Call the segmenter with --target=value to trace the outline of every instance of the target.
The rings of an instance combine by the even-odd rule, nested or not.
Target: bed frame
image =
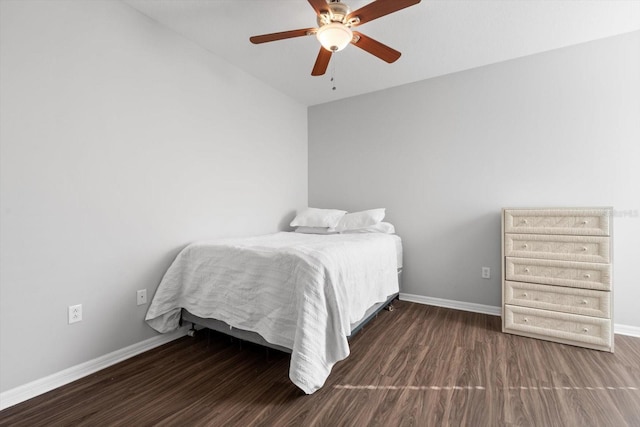
[[[180,322],[181,326],[185,322],[190,322],[192,326],[187,333],[191,337],[195,336],[197,326],[220,332],[235,338],[291,354],[291,349],[267,342],[262,336],[257,333],[233,327],[224,321],[208,318],[202,318],[191,313],[185,309],[182,309]],[[385,301],[375,304],[367,310],[365,314],[361,320],[351,325],[351,334],[346,338],[350,339],[378,314],[381,310],[386,309],[393,312],[393,301],[399,298],[399,292],[389,296]],[[398,279],[400,284],[402,269],[398,269]]]

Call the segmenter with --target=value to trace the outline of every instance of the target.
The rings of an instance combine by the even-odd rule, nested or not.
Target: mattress
[[[362,318],[370,307],[399,291],[398,273],[399,236],[373,233],[334,235],[310,235],[282,232],[270,235],[238,239],[226,239],[193,243],[184,249],[169,268],[155,294],[146,317],[150,326],[163,333],[177,328],[182,308],[201,318],[219,319],[236,328],[258,333],[270,343],[292,349],[290,376],[293,383],[309,394],[322,386],[335,363],[349,355],[347,338],[351,330],[351,324]]]
[[[397,262],[397,267],[398,269],[402,269],[403,263],[403,252],[402,241],[400,237],[400,236],[393,234],[394,235],[390,235],[393,239],[396,246]]]

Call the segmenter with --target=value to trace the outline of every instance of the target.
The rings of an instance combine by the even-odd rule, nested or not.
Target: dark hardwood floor
[[[461,426],[640,426],[640,339],[617,335],[613,354],[500,333],[500,317],[491,316],[396,301],[396,311],[382,313],[352,339],[350,357],[335,366],[324,388],[307,397],[288,380],[289,355],[236,341],[222,335],[200,331],[196,338],[185,337],[23,403],[0,412],[0,425],[22,426],[59,425],[108,426],[112,425],[213,426],[287,425],[350,426]]]

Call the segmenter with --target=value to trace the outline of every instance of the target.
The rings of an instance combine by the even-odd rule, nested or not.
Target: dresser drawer
[[[504,246],[505,256],[511,257],[534,258],[573,261],[606,263],[610,262],[609,237],[588,236],[545,235],[529,234],[505,234],[505,239]]]
[[[504,305],[505,324],[505,332],[513,331],[536,335],[542,335],[547,339],[554,339],[599,347],[611,348],[612,341],[611,320],[594,317],[577,315],[517,306]]]
[[[606,264],[562,261],[507,257],[505,261],[505,276],[506,280],[532,283],[536,283],[607,291],[611,289],[611,265]]]
[[[544,234],[577,235],[595,235],[608,236],[610,232],[610,218],[611,210],[607,208],[596,208],[592,209],[547,209],[543,210],[511,209],[504,209],[504,232],[509,233]]]
[[[537,284],[506,281],[504,291],[504,303],[514,305],[591,316],[606,318],[610,318],[611,296],[610,292]]]

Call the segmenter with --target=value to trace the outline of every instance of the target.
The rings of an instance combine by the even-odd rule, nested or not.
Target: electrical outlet
[[[82,304],[78,304],[78,305],[69,306],[68,309],[68,324],[70,324],[82,321]]]
[[[137,291],[137,305],[143,305],[147,303],[147,293],[146,289],[142,289]]]
[[[482,271],[481,276],[483,279],[490,279],[491,275],[490,267],[482,267]]]

